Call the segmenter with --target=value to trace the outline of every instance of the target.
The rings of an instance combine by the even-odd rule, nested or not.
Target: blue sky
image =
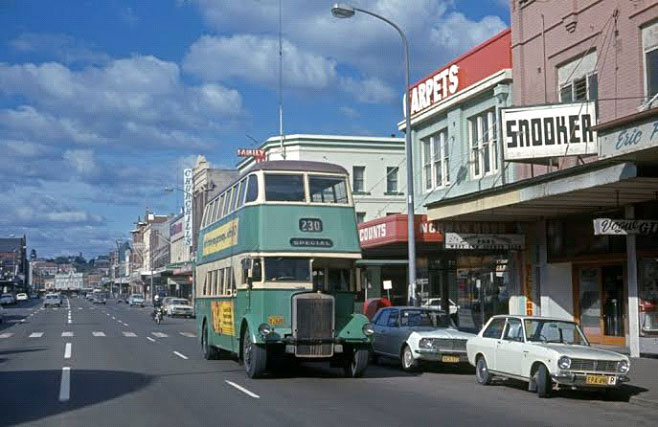
[[[128,238],[131,225],[146,207],[163,214],[175,211],[180,193],[168,194],[162,189],[179,184],[182,168],[191,165],[198,154],[204,154],[214,167],[235,167],[235,148],[254,146],[247,134],[261,141],[278,133],[278,0],[105,0],[71,1],[0,0],[0,176],[3,190],[0,194],[0,236],[27,234],[29,247],[36,249],[41,257],[82,252],[89,257],[110,251],[116,240]],[[401,119],[402,67],[400,42],[396,33],[382,22],[363,15],[340,21],[330,15],[331,0],[283,0],[284,78],[284,132],[387,136],[396,132],[395,124]],[[509,22],[508,0],[355,0],[354,4],[389,17],[403,28],[410,41],[413,82],[451,59],[505,28]]]

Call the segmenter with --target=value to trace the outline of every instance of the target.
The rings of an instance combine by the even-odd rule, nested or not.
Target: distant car
[[[50,294],[46,294],[44,301],[44,307],[48,307],[53,306],[61,307],[62,303],[62,301],[60,295],[55,293],[48,293]]]
[[[85,295],[86,300],[91,301],[93,297],[93,293],[91,292],[86,293],[86,297]]]
[[[591,347],[579,325],[573,321],[554,318],[524,316],[503,315],[492,317],[478,335],[467,342],[468,361],[476,368],[476,381],[483,385],[489,384],[493,377],[513,378],[528,382],[530,391],[536,391],[539,397],[546,397],[551,393],[554,384],[572,389],[577,388],[597,388],[601,389],[617,387],[622,383],[629,381],[630,359],[624,355],[610,351]]]
[[[129,295],[127,294],[119,294],[117,298],[117,303],[127,303],[128,301]]]
[[[142,307],[144,306],[144,299],[143,295],[139,294],[132,294],[128,299],[128,303],[131,307],[136,305]]]
[[[98,294],[94,295],[91,301],[94,304],[106,304],[106,299],[104,295],[102,294]]]
[[[0,304],[4,305],[15,304],[16,300],[12,294],[8,293],[5,293],[0,295]]]
[[[28,295],[25,293],[18,293],[16,296],[16,301],[27,301],[28,299]]]
[[[179,298],[173,298],[168,301],[166,311],[167,315],[172,317],[177,316],[182,316],[190,318],[194,316],[194,309],[191,305],[187,299]]]
[[[468,361],[466,354],[466,341],[476,335],[458,331],[445,311],[424,307],[398,307],[394,306],[380,309],[373,319],[373,326],[374,330],[372,348],[374,361],[381,356],[399,359],[404,370],[409,371],[415,370],[421,362],[452,364],[464,363]]]

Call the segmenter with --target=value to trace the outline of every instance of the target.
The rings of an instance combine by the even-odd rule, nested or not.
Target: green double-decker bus
[[[272,161],[257,164],[206,205],[198,241],[195,278],[197,327],[205,359],[217,358],[219,351],[231,352],[240,358],[249,377],[256,378],[266,372],[269,362],[282,358],[326,360],[342,367],[347,376],[360,377],[367,367],[372,330],[367,318],[354,312],[356,283],[354,263],[361,255],[353,203],[346,170],[334,164],[300,161]]]

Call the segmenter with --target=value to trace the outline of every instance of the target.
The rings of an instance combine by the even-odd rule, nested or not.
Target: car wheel
[[[411,348],[407,344],[402,351],[401,364],[404,371],[411,372],[417,369],[418,363],[413,356]]]
[[[369,351],[365,348],[355,348],[350,351],[348,356],[346,358],[344,368],[344,373],[346,377],[351,378],[359,378],[363,376],[368,365]]]
[[[538,397],[543,398],[549,397],[552,386],[552,382],[548,371],[545,365],[540,365],[535,373],[534,379],[537,387],[537,393]]]
[[[479,384],[483,385],[487,385],[491,383],[492,377],[488,370],[487,364],[485,358],[481,355],[476,362],[476,379]]]
[[[267,359],[267,352],[264,346],[261,346],[252,342],[251,339],[248,326],[246,327],[243,333],[242,339],[243,351],[243,363],[245,371],[250,378],[255,379],[260,378],[265,371]]]

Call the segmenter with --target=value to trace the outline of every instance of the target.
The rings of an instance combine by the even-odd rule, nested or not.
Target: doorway
[[[588,339],[593,343],[620,346],[625,346],[626,316],[626,302],[625,270],[622,264],[614,265],[588,266],[576,266],[577,270],[574,293],[577,298],[574,305],[577,311],[576,316]]]

